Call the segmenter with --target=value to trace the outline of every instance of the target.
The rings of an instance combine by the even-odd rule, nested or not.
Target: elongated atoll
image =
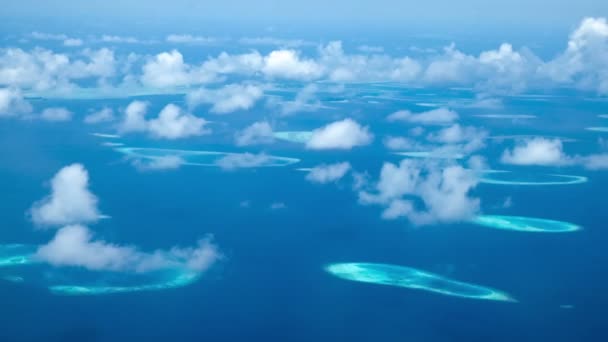
[[[480,183],[499,185],[514,185],[531,186],[554,185],[569,185],[586,183],[589,178],[582,176],[558,174],[524,174],[517,172],[498,170],[486,170],[481,172],[480,179]]]
[[[181,160],[181,164],[186,165],[197,166],[216,167],[221,166],[217,163],[223,158],[230,156],[238,156],[243,154],[226,152],[212,151],[182,150],[174,149],[147,148],[134,147],[119,147],[114,150],[124,154],[129,157],[137,159],[157,160],[169,157],[176,157]],[[279,167],[286,166],[300,162],[298,158],[293,158],[268,155],[265,162],[257,167]]]
[[[89,271],[83,268],[71,267],[54,267],[44,263],[38,262],[34,256],[38,247],[34,245],[10,244],[8,245],[0,245],[0,281],[31,285],[38,287],[46,288],[56,295],[98,295],[171,289],[182,287],[192,284],[200,278],[202,273],[182,268],[174,268],[142,274],[134,274],[104,271]]]
[[[539,218],[516,216],[492,215],[479,215],[473,219],[473,223],[486,227],[497,229],[519,231],[524,232],[547,233],[557,233],[574,232],[583,228],[573,223]]]
[[[333,275],[343,279],[360,282],[400,287],[427,291],[440,294],[465,298],[486,300],[515,302],[516,300],[508,294],[501,291],[486,287],[454,280],[435,274],[408,267],[386,264],[364,263],[335,263],[325,267],[326,271]]]
[[[312,138],[313,132],[311,131],[285,131],[281,132],[274,132],[273,135],[275,139],[291,142],[304,144],[308,142]]]
[[[464,158],[464,155],[460,153],[452,153],[440,151],[412,151],[410,152],[394,152],[393,154],[411,158],[434,159],[460,159]]]

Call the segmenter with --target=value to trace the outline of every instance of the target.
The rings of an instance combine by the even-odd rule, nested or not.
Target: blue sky
[[[53,27],[76,27],[80,30],[87,29],[103,29],[110,32],[132,30],[148,32],[179,28],[194,32],[257,30],[275,29],[286,33],[293,31],[310,33],[364,31],[396,35],[395,29],[418,33],[461,32],[471,35],[484,35],[488,29],[495,33],[521,31],[528,31],[533,29],[556,30],[562,33],[568,32],[585,16],[608,16],[608,2],[594,0],[570,1],[525,0],[498,1],[469,0],[456,2],[447,0],[409,1],[386,0],[368,1],[319,1],[277,1],[273,0],[251,1],[226,0],[222,1],[195,1],[187,0],[161,1],[155,0],[143,2],[131,0],[85,1],[63,0],[46,1],[24,0],[4,3],[1,16],[9,20],[3,25],[27,28],[46,26]]]

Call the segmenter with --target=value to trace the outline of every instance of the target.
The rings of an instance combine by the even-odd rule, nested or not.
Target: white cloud
[[[286,209],[287,207],[285,203],[281,202],[275,202],[271,204],[270,207],[271,210],[279,210]]]
[[[559,84],[573,84],[579,88],[596,91],[602,94],[608,94],[608,23],[605,18],[584,18],[575,32],[572,32],[569,39],[567,48],[561,55],[541,66],[540,71],[541,75]]]
[[[71,120],[73,113],[65,108],[55,107],[47,108],[42,111],[40,118],[47,121],[53,121],[58,122],[63,121],[67,121]]]
[[[431,134],[426,138],[430,141],[436,142],[452,146],[464,153],[469,153],[480,149],[485,146],[485,140],[488,135],[487,131],[482,129],[470,126],[462,126],[458,124],[453,124],[453,125],[440,130],[433,134]]]
[[[84,123],[89,124],[94,124],[112,121],[114,120],[114,113],[112,109],[107,107],[100,110],[87,115],[84,119]]]
[[[266,121],[260,121],[254,123],[243,130],[239,132],[235,135],[236,145],[239,146],[244,146],[264,144],[269,144],[274,141],[273,130],[270,124]]]
[[[362,205],[377,204],[385,207],[382,217],[386,219],[394,219],[400,217],[406,217],[413,223],[419,225],[443,222],[450,222],[465,221],[472,218],[479,210],[480,202],[478,198],[471,197],[470,193],[476,186],[478,182],[474,171],[465,169],[458,165],[445,165],[423,160],[405,159],[398,165],[390,163],[385,163],[382,168],[380,178],[374,187],[372,192],[366,191],[359,191],[359,200]]]
[[[72,164],[61,169],[53,178],[51,182],[51,194],[33,205],[30,211],[32,220],[35,224],[43,226],[60,225],[88,222],[94,222],[98,220],[100,216],[97,206],[98,201],[96,196],[89,191],[89,178],[87,170],[80,164]]]
[[[161,88],[167,88],[185,86],[196,84],[206,83],[214,79],[215,74],[205,72],[205,70],[200,68],[195,68],[183,62],[183,56],[177,49],[172,51],[159,53],[153,58],[149,59],[147,63],[143,66],[141,80],[142,84],[146,86]]]
[[[332,164],[316,166],[307,174],[306,179],[313,183],[318,183],[323,184],[333,182],[338,180],[345,176],[347,172],[351,169],[350,163],[346,162]]]
[[[102,35],[101,40],[102,42],[111,43],[127,43],[132,44],[139,43],[139,40],[133,37],[129,37],[112,35]]]
[[[424,149],[424,145],[423,145],[416,141],[412,139],[404,137],[395,137],[389,136],[384,139],[383,142],[386,147],[391,150],[419,150]]]
[[[265,164],[270,160],[269,156],[265,154],[240,153],[238,154],[229,154],[217,160],[216,163],[220,168],[227,170],[233,170],[241,168],[255,168],[261,166]]]
[[[153,171],[170,170],[174,170],[180,168],[185,162],[183,159],[177,156],[162,156],[152,159],[144,159],[146,160],[138,159],[133,159],[132,163],[134,167],[141,171]]]
[[[71,38],[70,38],[63,41],[63,45],[67,47],[76,47],[81,46],[83,45],[83,41],[81,39]]]
[[[208,122],[189,113],[184,112],[181,108],[173,104],[169,104],[162,109],[157,118],[151,119],[148,123],[148,129],[151,134],[156,137],[168,139],[175,139],[201,135],[206,134],[209,132],[205,127]]]
[[[269,53],[264,59],[264,65],[261,71],[268,77],[301,80],[308,80],[320,77],[322,73],[321,66],[312,60],[300,58],[298,52],[294,50],[276,50]]]
[[[211,37],[195,36],[187,34],[171,34],[166,37],[166,41],[171,43],[186,44],[207,44],[216,42],[216,39]]]
[[[258,100],[263,96],[263,89],[255,85],[249,85],[231,84],[217,89],[199,89],[192,92],[188,93],[186,99],[189,107],[194,108],[201,104],[207,103],[212,104],[211,112],[221,114],[230,113],[239,110],[247,110],[253,107]]]
[[[29,113],[32,111],[32,107],[23,97],[20,91],[15,89],[5,88],[0,88],[0,118],[5,117],[14,117]]]
[[[125,111],[124,118],[119,127],[119,131],[124,132],[141,132],[146,131],[147,127],[147,122],[145,116],[147,112],[148,106],[148,102],[138,101],[132,101],[127,107]]]
[[[561,139],[534,138],[519,143],[511,150],[508,149],[503,152],[501,159],[502,162],[507,164],[524,165],[542,165],[546,166],[563,165],[568,164],[572,162],[568,156],[563,152]]]
[[[458,114],[454,111],[447,108],[438,108],[426,112],[414,113],[408,110],[404,110],[395,112],[391,114],[387,117],[387,120],[392,122],[396,121],[400,121],[426,125],[441,124],[447,124],[452,123],[458,119]]]
[[[313,131],[311,139],[307,142],[306,147],[310,149],[314,149],[318,150],[325,149],[351,149],[354,147],[367,145],[371,143],[373,139],[373,134],[369,132],[369,128],[366,126],[362,126],[354,120],[348,118],[343,120],[334,122]]]
[[[288,101],[272,100],[268,101],[269,105],[279,106],[282,115],[289,115],[298,112],[312,112],[322,107],[321,102],[317,99],[316,94],[318,90],[318,86],[315,84],[309,84],[297,92],[294,101]]]
[[[583,157],[580,157],[579,161],[584,165],[584,167],[590,170],[603,170],[608,169],[608,154],[596,154]]]
[[[55,266],[65,266],[80,267],[97,271],[135,272],[147,272],[171,268],[183,268],[198,272],[202,272],[212,265],[220,256],[216,246],[211,243],[209,239],[199,240],[196,246],[187,248],[174,247],[168,250],[156,250],[150,253],[143,252],[134,246],[123,246],[95,239],[92,232],[86,227],[81,225],[68,225],[58,230],[54,238],[48,243],[40,247],[35,255],[36,260],[43,261]]]
[[[208,122],[202,118],[199,118],[187,112],[173,104],[169,104],[163,108],[157,117],[149,120],[145,118],[147,111],[147,103],[140,101],[132,101],[126,109],[124,117],[119,126],[119,131],[123,133],[132,132],[147,132],[153,136],[158,138],[171,139],[176,139],[202,135],[209,133],[209,130],[205,128]]]

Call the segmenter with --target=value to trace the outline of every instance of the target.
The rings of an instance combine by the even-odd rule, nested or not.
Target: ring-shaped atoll
[[[169,157],[176,157],[181,160],[181,164],[195,166],[218,167],[222,158],[229,157],[236,157],[246,154],[229,152],[211,151],[185,150],[136,147],[120,147],[115,150],[129,157],[137,159],[144,159],[152,161],[159,160]],[[279,156],[265,155],[264,160],[258,167],[281,167],[286,166],[300,162],[300,160],[296,158],[283,157]]]
[[[499,185],[516,185],[531,186],[554,185],[570,185],[586,183],[589,178],[583,176],[559,174],[522,174],[517,172],[498,170],[487,170],[482,171],[479,179],[480,183]]]
[[[324,267],[327,272],[339,278],[358,282],[378,284],[427,291],[444,295],[451,296],[474,299],[498,301],[508,301],[512,302],[516,301],[513,297],[501,291],[487,287],[454,280],[439,275],[409,267],[388,264],[366,263],[335,263]]]
[[[52,293],[58,295],[98,295],[148,291],[157,291],[182,287],[192,284],[200,278],[201,273],[184,268],[179,267],[144,273],[132,273],[88,270],[76,267],[56,267],[36,260],[35,255],[38,247],[34,245],[10,244],[0,246],[0,281],[4,281],[48,289]]]

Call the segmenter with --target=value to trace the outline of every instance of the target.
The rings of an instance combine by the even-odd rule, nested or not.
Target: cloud
[[[428,125],[441,124],[447,124],[452,123],[458,119],[458,113],[447,108],[438,108],[426,112],[414,113],[408,110],[404,110],[395,112],[391,114],[386,119],[391,122],[399,121],[420,124]]]
[[[149,130],[152,135],[156,137],[168,139],[175,139],[201,135],[206,134],[209,132],[205,127],[208,122],[189,113],[184,112],[181,108],[173,104],[169,104],[162,109],[157,118],[153,119],[148,122]]]
[[[123,120],[119,126],[119,132],[141,132],[146,131],[147,127],[147,122],[145,116],[147,112],[148,106],[148,102],[138,101],[132,101],[127,107],[125,111]]]
[[[63,41],[63,45],[67,47],[76,47],[81,46],[83,45],[83,41],[81,39],[71,38],[70,38]]]
[[[511,150],[507,149],[502,153],[501,161],[506,164],[523,165],[535,165],[552,166],[569,164],[572,162],[568,156],[563,152],[561,139],[534,138],[519,143]]]
[[[298,52],[294,50],[276,50],[269,53],[264,59],[264,64],[262,71],[267,77],[278,78],[300,80],[308,80],[317,78],[322,74],[321,66],[312,60],[300,58]]]
[[[97,206],[98,200],[96,196],[89,191],[89,178],[87,170],[80,164],[73,164],[63,168],[55,175],[51,181],[51,191],[50,195],[35,203],[30,210],[31,218],[36,225],[45,226],[53,226],[87,222],[94,222],[98,220],[100,216]]]
[[[581,166],[590,170],[601,170],[608,169],[608,154],[604,153],[585,155],[568,155],[563,150],[563,144],[560,139],[532,138],[520,142],[511,150],[507,149],[503,152],[501,160],[504,164],[525,165],[552,166]]]
[[[233,112],[239,110],[247,110],[253,107],[258,100],[263,96],[263,90],[260,86],[250,85],[231,84],[217,89],[201,89],[188,93],[186,98],[189,108],[194,108],[201,104],[207,103],[212,104],[211,112],[219,114],[224,114]]]
[[[144,159],[146,160],[138,159],[133,159],[132,163],[134,167],[141,171],[151,171],[170,170],[174,170],[180,168],[185,162],[183,159],[177,156],[161,156],[153,159]]]
[[[281,202],[275,202],[271,204],[270,207],[271,210],[279,210],[286,209],[287,207],[285,203]]]
[[[305,45],[310,45],[311,43],[301,40],[296,40],[284,39],[269,37],[245,37],[238,40],[239,43],[245,45],[253,45],[257,46],[266,45],[273,45],[277,46],[290,48],[291,47],[299,47]]]
[[[425,146],[414,140],[409,138],[403,137],[395,137],[389,136],[384,139],[383,142],[386,147],[391,150],[421,150],[425,148]]]
[[[539,72],[541,75],[558,84],[572,84],[581,89],[596,91],[601,94],[608,94],[608,23],[605,18],[593,18],[589,17],[582,20],[578,28],[571,33],[566,50],[556,58],[541,66]]]
[[[220,256],[216,246],[208,239],[199,240],[196,246],[185,248],[174,247],[168,250],[156,250],[150,253],[143,252],[134,246],[124,246],[110,243],[103,240],[95,240],[93,234],[87,227],[80,225],[68,225],[58,230],[54,238],[48,243],[40,247],[35,255],[36,259],[50,264],[54,266],[64,266],[81,267],[91,270],[100,271],[133,272],[141,273],[166,269],[181,268],[198,272],[202,272],[212,265]]]
[[[348,118],[343,120],[334,122],[313,131],[311,139],[307,142],[306,147],[310,149],[320,150],[325,149],[351,149],[354,147],[367,145],[371,143],[373,139],[373,134],[370,133],[368,126],[362,126],[354,120]]]
[[[219,167],[225,170],[233,170],[241,168],[253,168],[261,166],[265,164],[270,160],[269,156],[265,154],[240,153],[238,154],[229,154],[217,160],[216,163]]]
[[[216,76],[212,73],[207,73],[204,69],[196,68],[184,63],[183,56],[178,50],[173,50],[169,52],[163,52],[148,60],[142,69],[141,81],[143,85],[158,88],[167,88],[185,86],[210,82]]]
[[[332,164],[316,166],[307,174],[306,179],[313,183],[318,183],[323,184],[333,182],[338,180],[345,176],[347,172],[351,169],[350,163],[346,162]]]
[[[293,101],[282,101],[273,99],[268,102],[269,105],[279,107],[282,115],[289,115],[298,112],[312,112],[317,110],[322,107],[321,102],[317,99],[316,94],[318,90],[318,86],[315,84],[309,84],[304,87],[298,91]]]
[[[129,37],[112,35],[102,35],[101,40],[102,42],[109,43],[121,43],[134,44],[139,43],[139,40],[133,37]]]
[[[179,107],[173,104],[169,104],[164,107],[156,118],[148,120],[145,118],[148,106],[146,102],[138,101],[132,101],[126,109],[124,117],[119,126],[119,131],[123,133],[132,132],[147,132],[154,137],[173,140],[176,139],[202,135],[211,132],[205,128],[208,122],[189,113],[185,112]]]
[[[270,124],[266,121],[260,121],[254,123],[243,130],[239,132],[235,135],[236,145],[239,146],[244,146],[264,144],[271,144],[274,140],[273,130]]]
[[[359,203],[366,205],[374,204],[386,207],[381,217],[388,219],[393,219],[406,216],[413,224],[419,225],[450,222],[465,221],[470,219],[479,211],[480,199],[470,196],[471,191],[475,188],[478,182],[474,171],[465,169],[458,165],[437,163],[425,160],[404,159],[400,164],[384,163],[378,181],[371,190],[359,190]]]
[[[0,88],[0,118],[5,117],[16,117],[25,114],[32,112],[32,107],[23,97],[20,91],[16,89],[6,88]]]
[[[171,43],[184,44],[205,44],[214,43],[218,40],[211,37],[195,36],[187,34],[171,34],[166,37],[166,41]]]
[[[94,124],[112,121],[114,120],[114,113],[112,109],[107,107],[100,110],[87,115],[84,119],[84,123],[89,124]]]
[[[42,111],[40,118],[47,121],[53,121],[58,122],[63,121],[67,121],[71,120],[73,113],[65,108],[55,107],[47,108]]]
[[[430,141],[449,145],[462,152],[466,153],[470,153],[485,147],[485,140],[488,136],[488,132],[482,129],[470,126],[462,126],[458,124],[453,124],[452,126],[442,129],[435,133],[431,134],[426,138]]]

